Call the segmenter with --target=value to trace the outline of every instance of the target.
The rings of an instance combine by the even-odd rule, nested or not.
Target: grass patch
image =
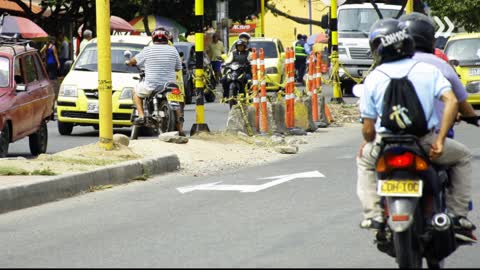
[[[90,159],[72,158],[57,156],[50,156],[43,158],[43,160],[56,162],[60,162],[78,165],[92,165],[101,166],[110,165],[115,163],[124,161],[125,160],[114,159],[110,160],[100,159],[96,159],[94,158]]]
[[[0,167],[0,175],[8,176],[15,175],[29,175],[29,172],[26,170],[13,167]]]
[[[113,185],[101,185],[97,186],[90,186],[89,191],[92,192],[99,191],[107,189],[113,188]]]
[[[47,169],[37,170],[32,171],[30,174],[31,175],[46,175],[48,176],[57,175],[56,173],[52,171],[48,168]]]

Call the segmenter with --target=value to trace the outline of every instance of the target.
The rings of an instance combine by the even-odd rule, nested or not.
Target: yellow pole
[[[261,36],[264,37],[265,35],[265,25],[264,27],[265,19],[264,21],[265,13],[265,0],[260,0],[261,2]]]
[[[333,96],[332,101],[336,103],[344,103],[340,86],[340,82],[338,81],[339,75],[338,46],[338,42],[337,19],[337,0],[331,0],[330,12],[331,14],[330,27],[332,42],[332,53],[331,58],[334,65],[333,70],[336,74],[332,77],[334,78],[333,83]]]
[[[196,58],[195,81],[195,86],[197,94],[196,105],[196,122],[191,129],[190,134],[192,137],[195,133],[202,132],[210,132],[208,126],[205,122],[204,112],[205,114],[204,105],[204,71],[203,67],[204,51],[204,32],[203,34],[204,20],[203,16],[204,14],[204,0],[195,0],[195,19],[199,22],[196,30],[195,37],[195,54]]]
[[[406,14],[412,13],[414,9],[414,5],[413,0],[407,0],[406,10]]]
[[[111,150],[113,147],[113,135],[112,112],[112,92],[111,69],[111,58],[110,27],[110,0],[96,0],[96,12],[98,59],[98,69],[99,115],[99,124],[100,146],[107,150]]]

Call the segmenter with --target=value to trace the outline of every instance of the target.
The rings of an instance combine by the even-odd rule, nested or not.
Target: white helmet
[[[251,37],[247,32],[243,32],[239,34],[238,38],[241,39],[245,38],[248,43]]]

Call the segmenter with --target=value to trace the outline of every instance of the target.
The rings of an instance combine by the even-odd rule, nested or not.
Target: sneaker
[[[141,125],[145,123],[145,121],[144,117],[140,117],[136,118],[133,122],[134,125]]]
[[[455,237],[459,240],[468,243],[476,243],[477,239],[473,233],[473,232],[476,228],[476,226],[469,220],[465,217],[461,216],[453,216],[452,218],[453,228],[455,233]]]
[[[383,229],[385,225],[385,221],[383,217],[382,216],[378,216],[376,217],[364,219],[360,224],[360,227],[363,229],[382,230]]]

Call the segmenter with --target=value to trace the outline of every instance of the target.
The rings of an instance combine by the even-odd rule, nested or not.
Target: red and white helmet
[[[161,28],[156,28],[152,33],[152,38],[153,42],[168,42],[170,35],[169,31],[166,30],[166,29],[159,27]]]

